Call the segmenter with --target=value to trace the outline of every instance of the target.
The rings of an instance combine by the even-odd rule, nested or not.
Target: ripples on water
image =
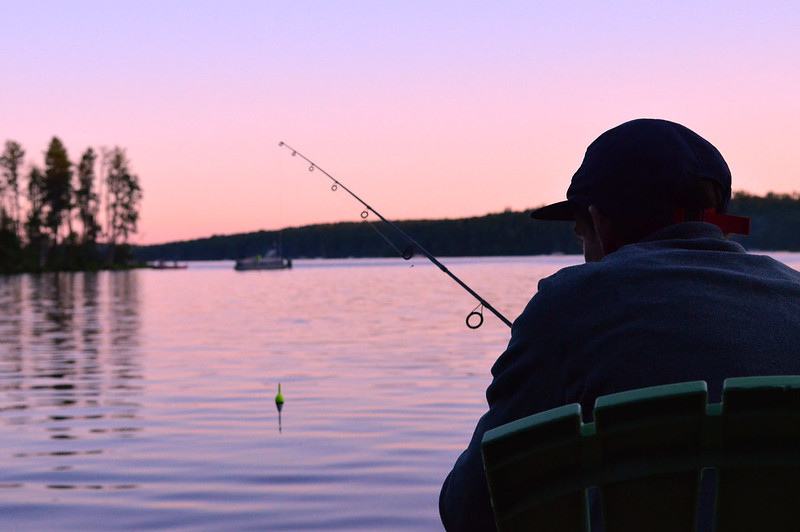
[[[187,270],[0,276],[0,530],[439,530],[437,503],[439,487],[483,411],[490,366],[506,345],[509,329],[492,315],[478,331],[467,330],[463,320],[477,303],[436,268],[414,258],[410,263],[396,260],[296,261],[293,271],[234,272],[231,263],[196,263]],[[445,261],[452,271],[512,320],[522,310],[540,278],[580,259],[576,257],[536,257],[513,259],[453,259]],[[278,381],[287,400],[279,418],[274,402]]]

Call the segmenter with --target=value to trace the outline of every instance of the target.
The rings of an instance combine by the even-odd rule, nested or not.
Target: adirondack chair
[[[486,432],[482,444],[483,459],[498,531],[588,531],[590,523],[587,489],[597,490],[603,532],[636,531],[690,531],[696,529],[702,471],[715,470],[709,500],[713,502],[715,531],[800,531],[800,376],[735,378],[724,381],[722,404],[707,404],[707,384],[701,381],[647,388],[601,397],[595,403],[594,422],[583,423],[580,405],[572,404],[521,419]]]

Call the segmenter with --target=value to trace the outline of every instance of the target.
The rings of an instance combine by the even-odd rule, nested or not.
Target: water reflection
[[[8,282],[0,282],[0,337],[3,341],[4,346],[3,350],[4,354],[1,360],[4,364],[12,365],[17,371],[21,371],[21,359],[22,347],[19,341],[22,333],[21,305],[22,299],[22,276],[12,276],[3,279]]]
[[[133,437],[142,430],[139,416],[142,374],[139,344],[141,321],[137,272],[93,272],[6,276],[0,278],[0,424],[14,430],[5,430],[6,449],[14,449],[12,465],[0,481],[1,487],[19,489],[33,488],[68,489],[76,488],[115,489],[134,487],[134,483],[123,484],[91,481],[92,475],[103,477],[102,471],[91,471],[98,466],[97,457],[108,452],[114,441]],[[12,478],[15,470],[27,470],[26,480]],[[79,482],[70,479],[80,467]],[[31,471],[41,470],[31,481]]]

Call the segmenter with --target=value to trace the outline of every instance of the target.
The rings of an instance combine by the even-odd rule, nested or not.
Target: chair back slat
[[[699,452],[707,401],[707,391],[705,382],[690,382],[631,391],[598,398],[594,411],[597,434],[602,456],[600,493],[603,527],[606,532],[645,530],[652,532],[681,530],[690,531],[695,529],[701,471],[700,467],[688,468],[684,456]],[[653,471],[653,462],[663,465],[665,470],[661,472]],[[670,470],[667,464],[677,464],[677,470]]]
[[[584,532],[588,530],[588,506],[584,492],[571,486],[559,491],[552,488],[564,483],[563,479],[576,478],[582,469],[581,448],[582,442],[580,405],[572,404],[519,420],[489,431],[484,435],[482,450],[498,530],[512,531],[545,530],[569,532]]]
[[[800,377],[752,377],[726,380],[723,394],[721,453],[717,485],[716,518],[715,530],[719,532],[746,530],[800,530]]]

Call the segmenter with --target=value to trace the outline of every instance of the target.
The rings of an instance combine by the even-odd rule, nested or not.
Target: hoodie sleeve
[[[490,531],[495,529],[494,521],[482,459],[481,442],[486,431],[522,417],[563,404],[564,387],[559,385],[560,361],[558,331],[554,330],[553,312],[546,312],[548,305],[545,297],[539,297],[540,293],[529,302],[525,310],[513,324],[510,342],[506,350],[498,359],[492,369],[493,380],[486,393],[489,409],[479,420],[467,449],[460,455],[445,481],[440,494],[439,503],[440,515],[446,531]]]

